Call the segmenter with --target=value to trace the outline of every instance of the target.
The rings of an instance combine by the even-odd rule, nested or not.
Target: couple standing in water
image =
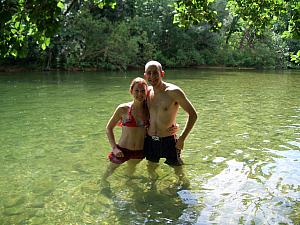
[[[108,156],[111,162],[103,177],[105,179],[110,176],[119,165],[127,161],[128,164],[129,174],[133,173],[138,163],[145,157],[148,161],[147,169],[152,179],[157,177],[155,170],[158,166],[159,158],[166,158],[165,163],[173,167],[178,177],[182,176],[182,166],[181,151],[184,146],[184,141],[194,125],[197,118],[197,114],[193,106],[181,89],[177,86],[163,81],[164,72],[160,63],[156,61],[149,61],[145,66],[145,70],[144,77],[151,86],[148,86],[146,81],[139,77],[134,79],[131,83],[129,90],[133,98],[132,102],[120,104],[116,109],[109,121],[106,128],[107,136],[112,149]],[[180,105],[189,116],[184,127],[178,139],[176,135],[178,128],[176,122],[176,116]],[[117,144],[113,130],[116,125],[122,125],[122,130],[121,135],[118,144]]]

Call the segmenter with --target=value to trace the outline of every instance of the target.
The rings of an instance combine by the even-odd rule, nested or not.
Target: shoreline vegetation
[[[35,71],[128,71],[143,68],[144,64],[151,59],[159,61],[166,68],[203,68],[276,70],[295,69],[300,69],[300,37],[297,30],[286,30],[287,27],[294,29],[288,19],[294,22],[292,12],[298,12],[298,6],[280,16],[269,17],[279,10],[278,5],[274,8],[270,8],[269,3],[257,1],[250,1],[253,6],[253,11],[248,12],[249,6],[245,9],[243,5],[236,5],[234,1],[229,0],[207,1],[214,2],[209,8],[209,12],[216,10],[217,14],[212,13],[210,18],[203,18],[201,5],[206,1],[192,4],[191,13],[200,10],[201,14],[190,15],[186,18],[195,18],[195,23],[191,20],[179,22],[181,7],[175,9],[180,11],[174,12],[174,4],[179,1],[172,0],[160,1],[130,1],[116,1],[115,9],[107,6],[100,8],[94,2],[86,1],[76,6],[76,1],[65,5],[68,9],[63,17],[53,16],[57,24],[53,24],[53,19],[46,23],[44,22],[45,10],[41,10],[38,18],[33,17],[34,21],[41,22],[41,26],[36,29],[32,23],[20,25],[17,19],[19,15],[12,6],[8,12],[16,13],[13,21],[7,23],[9,32],[5,32],[6,37],[0,53],[0,72]],[[281,1],[281,7],[289,6],[294,7],[291,3]],[[265,10],[257,12],[256,5]],[[20,7],[20,15],[27,12]],[[54,3],[54,7],[59,15],[60,11]],[[182,8],[189,9],[191,3],[190,3]],[[60,9],[65,9],[60,0]],[[35,28],[36,36],[31,33]],[[25,4],[25,6],[31,8],[30,4]],[[23,5],[23,1],[16,1]],[[251,17],[243,13],[250,13]],[[264,21],[267,17],[271,21]],[[182,4],[186,4],[183,0]]]
[[[99,68],[79,68],[77,67],[65,69],[54,68],[48,69],[37,68],[33,68],[26,66],[0,66],[0,73],[8,73],[29,72],[99,72],[112,71]],[[244,67],[220,65],[193,65],[195,66],[174,67],[165,67],[168,69],[208,69],[227,70],[263,70],[253,67]],[[144,69],[141,65],[140,67],[136,66],[138,67],[131,67],[126,70],[127,71],[143,70]],[[290,70],[291,68],[289,69],[284,69],[285,70]],[[282,69],[278,69],[278,70],[282,70]],[[122,72],[122,70],[119,71]]]
[[[60,68],[56,68],[44,69],[35,67],[23,66],[1,66],[0,64],[0,74],[3,73],[9,73],[30,72],[100,72],[113,71],[100,68],[83,68],[75,67],[66,69]],[[295,67],[287,68],[266,68],[244,67],[237,66],[215,65],[193,65],[193,66],[171,67],[166,67],[166,69],[201,69],[222,70],[258,70],[256,71],[265,70],[278,70],[278,71],[282,70],[286,71],[293,70],[299,70],[299,68],[293,68]],[[130,67],[126,70],[118,70],[119,72],[126,71],[133,71],[142,70],[145,68],[142,66],[138,66],[134,67]]]

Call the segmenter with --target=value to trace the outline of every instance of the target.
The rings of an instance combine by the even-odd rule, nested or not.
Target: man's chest
[[[166,93],[165,92],[161,93],[154,94],[153,92],[152,92],[149,97],[148,104],[149,102],[149,110],[152,111],[166,111],[170,110],[175,103],[173,99]]]

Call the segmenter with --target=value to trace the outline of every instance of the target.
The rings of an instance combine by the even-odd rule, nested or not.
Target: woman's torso
[[[130,150],[142,150],[144,145],[144,140],[146,132],[146,128],[140,127],[129,127],[123,126],[122,129],[122,133],[119,140],[118,145],[121,147],[126,148]]]
[[[124,108],[124,114],[123,114],[121,119],[122,131],[118,144],[121,147],[126,148],[132,150],[142,150],[143,148],[144,143],[144,139],[146,132],[146,127],[148,124],[148,114],[147,109],[143,107],[135,108],[132,107],[132,103],[128,103]]]

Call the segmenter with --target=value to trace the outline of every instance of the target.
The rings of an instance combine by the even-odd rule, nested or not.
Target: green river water
[[[139,164],[134,176],[127,175],[125,163],[109,178],[110,188],[103,188],[101,177],[108,164],[107,155],[110,149],[105,133],[105,125],[118,104],[131,100],[128,90],[130,82],[134,77],[143,75],[142,71],[123,73],[24,73],[0,74],[0,224],[118,224],[122,225],[139,224],[300,224],[300,72],[212,70],[166,70],[165,80],[181,87],[194,105],[198,113],[198,120],[186,141],[182,156],[185,163],[183,170],[190,185],[183,185],[179,182],[173,170],[161,161],[157,171],[159,175],[155,188],[150,186],[146,159]],[[180,109],[177,122],[183,127],[187,115]],[[120,128],[116,128],[117,137],[120,133]]]

